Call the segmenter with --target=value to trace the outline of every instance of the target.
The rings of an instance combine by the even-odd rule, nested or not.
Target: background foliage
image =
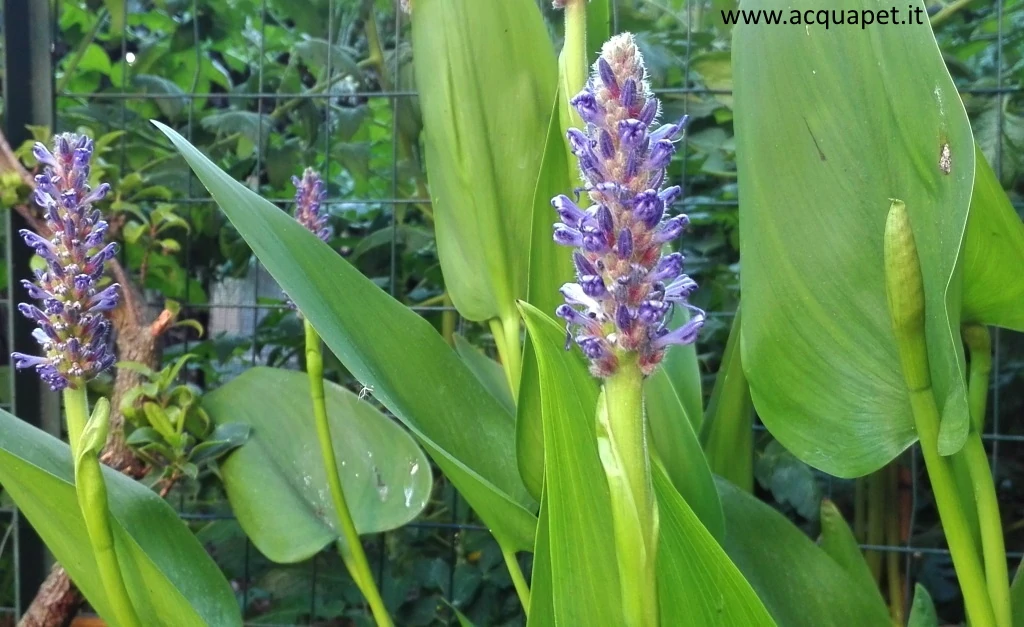
[[[252,365],[300,366],[302,325],[175,151],[146,120],[156,118],[177,129],[227,171],[259,193],[290,209],[291,177],[307,164],[322,170],[329,185],[329,207],[335,235],[329,244],[395,297],[418,311],[450,339],[456,330],[493,356],[495,346],[487,328],[458,319],[446,303],[432,228],[432,214],[419,149],[420,122],[412,75],[408,20],[384,0],[57,0],[55,63],[57,130],[86,130],[98,138],[99,166],[115,189],[107,208],[124,241],[123,258],[157,309],[169,298],[183,303],[183,317],[198,319],[207,333],[184,327],[168,334],[164,360],[194,352],[181,374],[202,391],[211,391]],[[692,116],[683,158],[676,158],[668,174],[687,189],[683,208],[695,226],[683,245],[689,269],[701,285],[695,304],[713,313],[698,348],[706,390],[711,390],[738,298],[738,217],[731,95],[730,32],[716,17],[723,1],[613,0],[614,30],[636,32],[667,117]],[[417,524],[372,538],[367,546],[398,625],[444,625],[453,619],[452,605],[481,625],[519,625],[524,621],[497,546],[438,472],[430,505]],[[356,591],[333,551],[290,567],[272,564],[252,548],[231,516],[215,469],[205,469],[195,481],[178,482],[168,496],[230,578],[252,624],[368,624]],[[968,2],[936,27],[937,38],[969,112],[976,139],[1019,209],[1024,184],[1024,0]],[[1024,545],[1023,457],[1024,337],[999,333],[989,440],[1013,568]],[[901,497],[902,545],[907,590],[915,580],[930,590],[945,620],[962,616],[949,556],[932,548],[942,545],[936,514],[913,453],[899,460],[908,488]],[[852,517],[856,483],[829,478],[801,463],[756,426],[756,493],[816,536],[820,501],[827,496]],[[14,571],[7,524],[0,525],[0,605],[12,606]],[[373,394],[327,354],[327,376],[366,397]],[[544,3],[553,41],[560,42],[560,15]],[[5,200],[19,191],[4,186]]]

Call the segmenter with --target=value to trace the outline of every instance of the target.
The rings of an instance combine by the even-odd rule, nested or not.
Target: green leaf
[[[466,365],[495,398],[501,402],[511,414],[515,412],[515,403],[503,369],[499,363],[483,354],[480,350],[459,334],[454,334],[454,341],[456,350]]]
[[[133,85],[143,94],[157,94],[162,97],[153,99],[162,114],[170,118],[175,118],[183,112],[188,103],[188,97],[182,89],[174,82],[161,76],[146,74],[140,74],[132,78]]]
[[[99,454],[106,442],[109,431],[110,405],[108,398],[101,397],[96,403],[82,432],[77,455],[76,464],[87,454]]]
[[[1011,598],[1013,622],[1014,627],[1021,627],[1024,623],[1024,576],[1021,575],[1024,573],[1024,560],[1022,560],[1018,567],[1013,579],[1010,592]]]
[[[531,510],[535,506],[519,478],[514,452],[514,418],[482,385],[427,321],[396,301],[288,215],[224,173],[172,129],[155,122],[174,143],[256,255],[307,318],[339,359],[364,385],[373,386],[374,396],[409,428],[448,477],[498,538],[513,549],[530,550],[537,521]]]
[[[589,62],[595,62],[600,53],[601,47],[611,36],[611,21],[612,13],[610,4],[611,0],[590,0],[587,6],[587,24],[586,28],[587,46],[590,53]],[[571,93],[570,97],[576,95]]]
[[[964,322],[974,322],[1024,331],[1024,281],[1020,280],[1020,268],[1024,267],[1024,223],[1017,214],[991,168],[979,151],[976,157],[976,172],[964,250],[964,273],[963,316]]]
[[[882,237],[892,197],[906,202],[920,257],[928,313],[926,332],[933,388],[942,412],[939,452],[951,455],[963,445],[969,424],[960,333],[960,254],[975,171],[975,149],[966,113],[927,24],[885,29],[768,28],[741,24],[734,29],[735,122],[739,178],[743,308],[741,352],[755,407],[766,426],[789,450],[815,467],[841,477],[861,476],[878,469],[916,441],[916,434],[889,318],[884,285]],[[746,9],[816,9],[812,0],[762,0],[747,4]],[[875,7],[874,2],[859,0],[848,9]],[[949,150],[948,174],[942,150]]]
[[[879,602],[884,604],[884,599],[853,533],[842,514],[832,501],[823,498],[820,507],[820,515],[821,535],[819,539],[819,546],[827,554],[844,570],[858,587],[867,593],[877,595]]]
[[[749,387],[743,371],[740,350],[741,310],[737,309],[723,355],[701,429],[700,438],[711,470],[714,474],[726,479],[749,493],[753,492],[754,473],[753,468],[753,420],[754,410]]]
[[[189,453],[188,461],[197,464],[220,457],[228,452],[245,444],[252,432],[252,427],[244,423],[234,422],[220,425],[202,442],[196,445]]]
[[[132,601],[144,625],[158,627],[241,626],[242,622],[234,593],[217,566],[170,506],[149,489],[117,472],[103,468],[108,495],[116,550]],[[0,482],[94,608],[102,615],[111,615],[76,497],[70,451],[67,445],[5,412],[0,411]]]
[[[237,520],[258,550],[276,563],[293,563],[307,559],[341,537],[319,449],[306,373],[259,367],[251,369],[204,397],[203,406],[219,429],[231,424],[247,425],[253,430],[250,440],[220,463],[224,487]],[[413,520],[428,502],[432,485],[430,466],[414,440],[398,425],[355,394],[333,382],[325,381],[325,391],[332,436],[347,504],[360,534],[381,532],[399,527]]]
[[[664,467],[656,462],[653,466],[654,488],[658,499],[660,524],[660,541],[657,558],[658,588],[662,625],[714,625],[718,627],[749,627],[772,626],[776,624],[754,590],[719,544],[700,522],[694,512],[674,488]],[[775,566],[789,563],[780,561]],[[760,540],[772,537],[766,534]],[[788,627],[789,623],[778,621]]]
[[[115,36],[119,36],[124,31],[126,14],[125,5],[125,0],[104,0],[104,3],[111,16],[111,26],[110,35]]]
[[[718,485],[727,523],[724,547],[729,556],[750,583],[776,622],[787,627],[848,627],[852,625],[890,625],[888,609],[875,594],[865,590],[833,559],[776,510],[727,482],[719,480]],[[780,577],[780,566],[784,564],[796,565]]]
[[[158,404],[153,402],[143,402],[143,408],[145,415],[151,426],[161,433],[162,436],[171,442],[177,441],[177,431],[175,427],[171,422],[164,408]]]
[[[530,605],[528,610],[527,627],[555,627],[551,562],[551,548],[548,531],[550,524],[547,512],[548,507],[546,495],[542,494],[540,507],[538,515],[538,524],[530,584],[531,590]]]
[[[332,74],[351,75],[357,76],[361,75],[358,65],[353,57],[353,51],[336,44],[328,44],[327,40],[314,38],[302,41],[294,45],[293,50],[302,60],[308,66],[316,72],[326,72],[329,59]]]
[[[595,418],[599,388],[579,353],[564,351],[564,330],[560,325],[529,304],[522,303],[520,307],[534,347],[539,373],[546,464],[544,486],[547,511],[551,593],[554,623],[569,625],[624,624],[608,488],[598,453]]]
[[[545,149],[534,192],[527,302],[548,314],[553,313],[562,300],[559,288],[574,277],[570,250],[554,243],[552,235],[556,214],[551,205],[551,199],[559,193],[568,193],[574,184],[567,161],[565,143],[556,111],[561,97],[559,92],[553,101]],[[531,340],[528,335],[525,342],[516,420],[516,450],[519,470],[525,484],[534,498],[539,500],[542,488],[544,465],[543,430],[541,420],[540,382]]]
[[[507,322],[516,318],[515,299],[525,297],[537,168],[543,156],[556,83],[556,61],[544,22],[535,0],[417,0],[412,28],[415,73],[424,124],[425,156],[434,210],[438,253],[452,301],[463,316],[475,322],[500,317]]]
[[[650,424],[651,438],[659,457],[676,488],[710,533],[719,540],[724,536],[724,519],[714,479],[695,430],[700,423],[700,381],[694,346],[671,348],[662,364],[644,383],[645,410]],[[676,316],[675,323],[686,323],[685,311],[683,316]],[[694,396],[697,400],[697,407],[693,407]],[[696,419],[690,415],[693,411],[697,412]]]
[[[933,602],[926,588],[919,583],[915,585],[915,591],[908,623],[908,627],[939,627],[939,620]]]

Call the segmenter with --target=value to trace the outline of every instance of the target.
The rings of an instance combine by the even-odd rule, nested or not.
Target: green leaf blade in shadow
[[[251,439],[219,464],[223,483],[236,518],[259,551],[277,563],[294,563],[309,558],[343,536],[338,529],[317,440],[307,374],[257,366],[203,397],[203,406],[215,424],[245,424],[252,427]],[[428,461],[413,439],[393,421],[353,393],[331,382],[324,382],[329,421],[347,505],[360,535],[395,529],[413,520],[428,502],[433,483]]]

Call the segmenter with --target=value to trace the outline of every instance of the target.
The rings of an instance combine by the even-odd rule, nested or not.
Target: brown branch
[[[122,298],[119,307],[112,312],[111,319],[115,331],[117,351],[120,359],[138,362],[153,368],[158,367],[160,356],[157,340],[173,321],[173,314],[165,310],[156,321],[150,322],[142,294],[121,264],[114,260],[109,264],[112,275],[122,288]],[[63,627],[75,615],[84,599],[60,564],[54,564],[53,568],[18,624],[19,627]],[[109,466],[135,479],[141,478],[147,471],[146,464],[135,456],[125,442],[124,417],[120,410],[121,401],[129,390],[143,382],[140,375],[131,369],[117,369],[111,400],[110,435],[100,459]],[[17,172],[27,186],[34,187],[34,178],[17,159],[2,133],[0,133],[0,173]],[[44,236],[50,234],[44,220],[28,204],[14,207],[35,231]]]

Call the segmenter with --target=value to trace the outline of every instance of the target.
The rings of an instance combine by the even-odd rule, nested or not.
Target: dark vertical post
[[[26,125],[50,125],[53,120],[53,74],[51,60],[51,33],[50,2],[37,0],[5,0],[4,20],[6,79],[4,83],[5,117],[5,133],[10,144],[15,148],[31,136]],[[39,350],[31,336],[32,324],[16,312],[14,304],[21,295],[18,279],[31,276],[29,265],[30,250],[17,244],[17,231],[28,226],[17,212],[7,211],[8,226],[9,292],[8,311],[10,344],[14,350],[31,354]],[[45,547],[23,516],[18,516],[18,559],[19,567],[16,604],[19,612],[30,604],[45,576]],[[34,426],[41,427],[43,422],[42,385],[33,371],[14,374],[12,412]]]

